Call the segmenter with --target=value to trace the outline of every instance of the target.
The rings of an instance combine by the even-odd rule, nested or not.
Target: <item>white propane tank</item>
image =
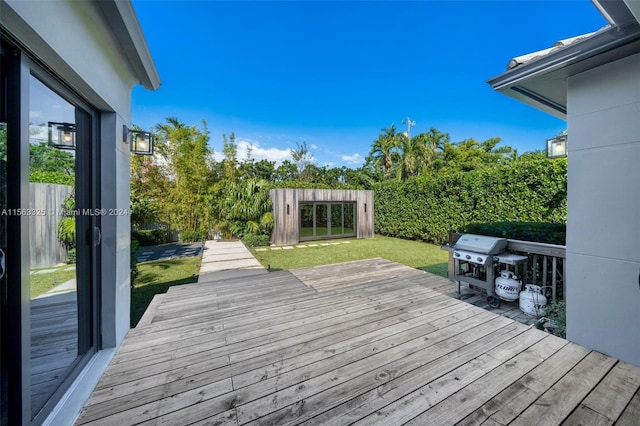
[[[499,275],[495,280],[495,292],[497,296],[506,301],[514,301],[518,299],[521,286],[521,283],[517,280],[517,276],[510,271],[502,270]]]
[[[539,316],[544,315],[547,303],[547,299],[542,292],[542,288],[539,286],[531,284],[527,284],[524,291],[520,292],[519,299],[520,297],[519,304],[520,310],[526,314],[532,316]]]

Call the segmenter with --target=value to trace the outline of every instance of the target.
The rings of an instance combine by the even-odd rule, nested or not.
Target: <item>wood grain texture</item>
[[[77,424],[123,425],[228,424],[286,425],[291,424],[341,425],[346,424],[539,424],[630,424],[637,419],[640,369],[430,289],[447,287],[446,279],[422,272],[410,274],[406,267],[379,259],[324,267],[235,278],[177,287],[156,300],[141,326],[131,331],[82,411]],[[315,284],[324,291],[314,291]]]
[[[300,242],[300,227],[299,204],[306,202],[356,202],[356,238],[370,238],[374,236],[374,220],[373,216],[374,206],[374,198],[373,191],[367,190],[338,190],[316,189],[272,189],[270,193],[274,218],[274,227],[271,240],[273,244],[280,245],[294,244]]]

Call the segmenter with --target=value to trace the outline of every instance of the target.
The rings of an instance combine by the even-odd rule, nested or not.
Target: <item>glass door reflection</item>
[[[29,154],[30,180],[29,185],[30,283],[31,348],[30,367],[32,416],[39,411],[64,380],[79,354],[78,336],[79,332],[77,278],[75,260],[76,238],[75,203],[74,196],[76,161],[75,152],[58,148],[63,141],[54,123],[75,123],[75,107],[32,76],[29,85]]]

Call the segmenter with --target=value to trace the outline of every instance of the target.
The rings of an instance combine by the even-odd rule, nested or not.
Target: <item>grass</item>
[[[56,268],[58,270],[41,274],[33,273],[30,274],[30,296],[32,299],[45,293],[56,286],[72,279],[76,278],[76,270],[65,271],[65,269],[75,266],[76,265],[64,265],[55,267],[35,269],[30,272],[36,272],[43,269],[52,269]]]
[[[438,246],[431,244],[388,237],[377,236],[371,239],[327,240],[305,242],[304,245],[316,243],[336,242],[349,241],[349,244],[312,247],[290,250],[277,250],[257,251],[253,248],[252,253],[264,267],[270,266],[272,270],[285,270],[380,257],[412,267],[447,277],[448,253]]]
[[[130,320],[131,327],[135,327],[144,313],[153,298],[156,294],[164,293],[172,286],[197,282],[201,261],[201,257],[191,257],[178,259],[153,261],[138,263],[138,267],[139,273],[132,290],[131,299],[131,315]]]

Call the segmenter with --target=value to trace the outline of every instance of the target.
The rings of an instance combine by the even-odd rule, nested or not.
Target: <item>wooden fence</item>
[[[45,183],[29,183],[30,199],[29,203],[30,263],[30,268],[40,268],[52,266],[68,260],[67,251],[57,238],[57,226],[63,218],[62,213],[62,206],[65,199],[73,190],[71,186]]]
[[[528,260],[526,275],[523,279],[523,284],[533,284],[550,288],[551,297],[551,301],[564,300],[566,285],[565,265],[566,253],[566,246],[509,239],[506,251],[527,256]],[[453,252],[449,253],[448,273],[450,277],[454,275],[454,267]],[[449,245],[454,245],[461,234],[451,232],[449,236]]]

